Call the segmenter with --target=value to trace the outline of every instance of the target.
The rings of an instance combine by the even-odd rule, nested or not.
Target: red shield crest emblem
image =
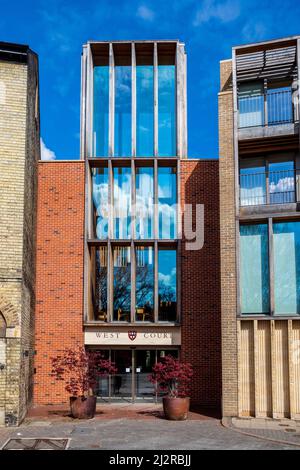
[[[134,341],[135,340],[137,336],[137,332],[133,330],[129,330],[131,331],[128,331],[128,336],[131,341]]]

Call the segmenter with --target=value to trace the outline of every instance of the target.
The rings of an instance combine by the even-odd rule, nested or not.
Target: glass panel
[[[268,125],[284,123],[288,123],[293,121],[292,98],[292,90],[290,86],[286,86],[288,87],[273,88],[267,89],[267,98],[268,120]]]
[[[97,397],[105,398],[109,398],[109,377],[107,376],[105,377],[99,377],[97,381],[96,392],[97,393],[95,393]],[[103,350],[99,351],[102,355],[104,359],[109,360],[109,350]]]
[[[153,398],[155,394],[155,388],[153,384],[148,380],[148,378],[152,371],[152,368],[155,364],[155,350],[135,350],[135,364],[136,394],[138,398]]]
[[[103,321],[107,321],[107,254],[108,254],[106,245],[105,247],[99,247],[95,252],[95,283],[92,278],[92,285],[95,286],[93,300],[94,310],[94,314],[95,320]]]
[[[153,215],[154,193],[154,185],[153,176],[154,172],[153,168],[149,167],[141,168],[136,166],[136,238],[141,239],[148,239],[153,238]]]
[[[286,161],[288,162],[270,163],[269,166],[269,182],[270,202],[271,204],[295,202],[294,170],[294,161]]]
[[[259,167],[245,168],[240,168],[240,202],[242,206],[259,205],[266,204],[266,179],[265,166],[257,166]]]
[[[130,224],[131,220],[130,216],[131,210],[131,167],[117,167],[113,169],[114,179],[114,238],[119,239],[129,239],[131,236]]]
[[[252,84],[245,84],[239,85],[238,97],[239,115],[239,128],[247,127],[260,126],[264,125],[264,103],[263,88],[263,84],[259,83]]]
[[[275,305],[275,313],[279,315],[290,314],[300,314],[300,222],[287,222],[285,223],[273,223],[274,243],[274,283]]]
[[[115,156],[131,156],[131,66],[115,66],[115,121],[114,144],[114,152]]]
[[[93,210],[93,222],[95,229],[96,237],[99,239],[106,239],[108,236],[108,168],[106,167],[104,168],[93,168],[92,171]]]
[[[154,252],[153,247],[137,247],[136,250],[136,321],[154,321]]]
[[[131,270],[130,247],[114,247],[113,252],[114,267],[113,276],[114,276],[113,283],[113,299],[114,321],[130,321],[131,297]]]
[[[268,227],[265,223],[258,225],[245,225],[240,227],[240,264],[241,286],[241,312],[244,314],[269,313],[270,309],[269,302],[269,271],[268,248]]]
[[[111,360],[114,362],[117,369],[117,373],[111,376],[111,391],[112,397],[120,398],[124,397],[131,398],[132,394],[132,350],[111,350]]]
[[[94,69],[94,92],[93,121],[93,156],[99,157],[108,155],[108,145],[109,101],[109,66],[96,66]]]
[[[159,65],[158,68],[158,156],[174,156],[177,154],[176,149],[176,125],[175,102],[175,82],[176,84],[175,75],[175,65]]]
[[[136,111],[137,127],[136,131],[137,147],[137,156],[154,156],[154,74],[152,65],[136,65]]]
[[[177,315],[177,275],[176,270],[177,266],[176,259],[176,250],[169,249],[165,250],[160,249],[158,252],[158,284],[159,304],[158,321],[176,321]]]
[[[176,220],[177,210],[176,206],[177,200],[177,177],[175,168],[163,167],[158,167],[158,204],[159,226],[159,238],[164,239],[172,239],[176,238]]]

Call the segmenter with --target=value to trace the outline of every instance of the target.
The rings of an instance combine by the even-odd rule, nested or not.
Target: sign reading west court
[[[85,333],[85,345],[122,345],[139,346],[143,345],[162,346],[170,346],[174,345],[179,346],[181,343],[181,339],[180,328],[176,328],[169,329],[161,329],[157,328],[153,329],[141,329],[137,328],[119,329],[90,329],[86,328]]]

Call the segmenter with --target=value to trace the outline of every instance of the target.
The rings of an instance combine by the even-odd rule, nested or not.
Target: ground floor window
[[[143,401],[155,401],[159,399],[159,395],[155,387],[148,379],[154,365],[167,355],[170,354],[175,357],[179,357],[179,350],[175,349],[113,349],[111,350],[105,350],[101,351],[105,357],[115,363],[117,369],[117,373],[108,377],[99,379],[96,393],[99,399],[118,401],[132,401],[136,400]]]
[[[89,246],[89,266],[87,270],[89,278],[88,305],[88,321],[135,323],[145,322],[152,323],[164,322],[175,323],[179,320],[178,305],[177,271],[178,259],[178,242],[138,242],[110,243],[104,243],[98,246]]]
[[[240,225],[240,302],[242,314],[300,315],[300,221],[274,221],[270,219],[267,223],[244,225]]]

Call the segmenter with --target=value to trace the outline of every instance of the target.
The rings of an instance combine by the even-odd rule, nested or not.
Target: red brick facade
[[[84,190],[85,180],[84,161],[57,162],[39,162],[38,187],[37,254],[36,291],[35,342],[35,349],[34,404],[53,404],[68,401],[63,382],[55,382],[50,374],[51,368],[50,358],[55,355],[65,347],[75,347],[83,344],[83,275],[84,253],[83,249],[84,225]]]
[[[40,162],[39,169],[37,243],[37,280],[36,293],[37,299],[35,337],[36,342],[34,404],[56,404],[66,402],[68,398],[64,390],[64,384],[56,382],[50,375],[51,365],[50,358],[67,346],[72,347],[83,344],[83,276],[84,254],[83,246],[84,230],[84,162]],[[197,251],[189,251],[185,249],[185,239],[182,244],[181,269],[182,359],[192,363],[195,371],[192,388],[192,400],[203,407],[220,408],[221,400],[221,354],[220,289],[219,219],[218,161],[187,160],[180,163],[181,195],[181,204],[204,204],[205,218],[204,248]]]
[[[221,312],[220,297],[221,293],[220,280],[219,197],[218,170],[219,161],[191,160],[181,161],[181,204],[204,204],[204,245],[202,249],[197,251],[186,251],[183,238],[181,264],[182,264],[181,279],[182,341],[181,359],[191,362],[194,368],[194,375],[191,398],[196,403],[204,407],[221,408]]]

